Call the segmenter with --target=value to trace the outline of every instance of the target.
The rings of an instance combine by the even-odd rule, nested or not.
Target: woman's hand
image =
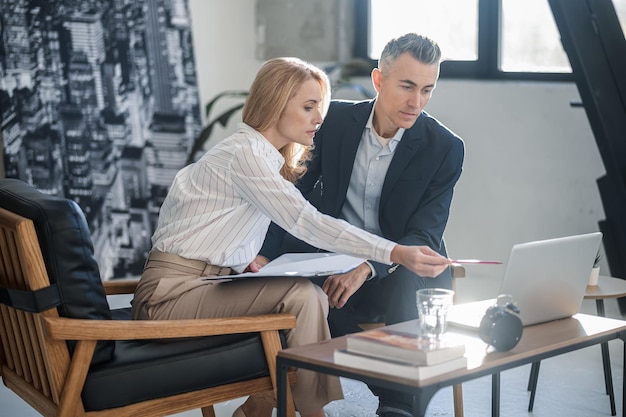
[[[414,246],[396,245],[392,251],[391,256],[391,261],[402,265],[417,274],[423,277],[435,277],[442,273],[452,262],[447,258],[442,256],[427,246]]]

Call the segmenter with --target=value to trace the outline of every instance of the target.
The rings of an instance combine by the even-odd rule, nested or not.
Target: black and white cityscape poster
[[[192,141],[202,128],[188,0],[0,0],[0,117],[5,177],[23,179],[45,193],[72,199],[80,205],[88,221],[102,278],[106,280],[141,275],[160,206],[176,172],[185,165]]]

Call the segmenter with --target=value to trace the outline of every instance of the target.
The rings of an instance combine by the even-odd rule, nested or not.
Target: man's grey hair
[[[433,40],[425,36],[414,33],[409,33],[400,37],[390,40],[384,48],[379,59],[379,68],[388,67],[401,55],[407,52],[411,54],[412,57],[421,62],[428,65],[433,64],[439,64],[441,60],[441,51],[437,43]]]

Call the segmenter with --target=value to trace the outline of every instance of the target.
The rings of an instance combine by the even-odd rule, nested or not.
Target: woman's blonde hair
[[[282,57],[266,61],[259,70],[251,86],[242,114],[242,121],[256,130],[262,131],[276,125],[290,99],[295,96],[299,89],[307,80],[314,79],[319,83],[322,94],[321,110],[323,118],[326,114],[330,103],[330,82],[325,72],[313,65],[298,58],[288,57]],[[280,173],[284,178],[292,182],[297,181],[306,171],[306,163],[310,158],[311,147],[294,143],[290,143],[282,148],[280,152],[286,161]]]

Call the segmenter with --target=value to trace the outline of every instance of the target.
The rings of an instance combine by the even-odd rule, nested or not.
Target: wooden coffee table
[[[497,374],[505,370],[594,345],[619,339],[626,344],[626,321],[584,314],[578,314],[573,317],[526,327],[518,345],[508,352],[497,352],[489,350],[487,345],[475,334],[458,329],[451,329],[450,332],[465,338],[468,361],[468,367],[431,378],[422,380],[407,379],[384,373],[384,370],[364,370],[335,364],[333,358],[334,349],[344,349],[346,345],[346,336],[318,343],[282,350],[277,355],[278,417],[284,417],[286,413],[286,381],[287,371],[290,367],[306,369],[317,372],[359,380],[371,385],[408,393],[415,396],[415,415],[424,416],[426,408],[433,395],[442,388],[485,376]],[[410,321],[388,327],[400,330],[417,333],[417,321]],[[622,386],[626,387],[626,373],[625,371]],[[626,407],[623,407],[623,417],[626,417]]]

